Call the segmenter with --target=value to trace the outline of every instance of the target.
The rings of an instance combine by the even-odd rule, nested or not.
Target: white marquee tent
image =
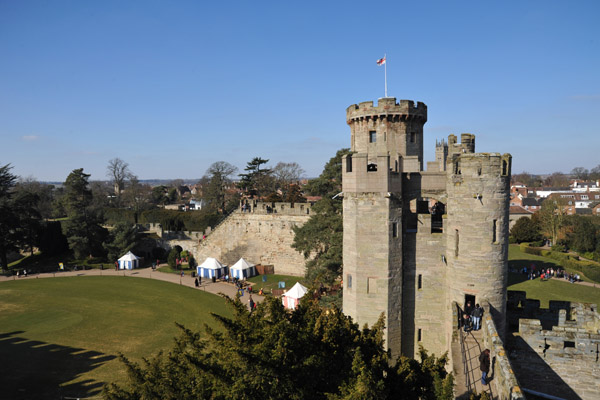
[[[231,276],[235,278],[241,279],[251,277],[256,275],[255,270],[254,264],[251,264],[241,257],[230,269]]]
[[[283,294],[282,299],[283,306],[289,309],[295,309],[298,304],[300,299],[308,292],[307,288],[298,282],[291,288],[291,289]]]
[[[210,278],[214,277],[219,278],[225,273],[226,266],[222,264],[214,258],[208,257],[201,265],[197,266],[197,272],[198,276],[205,278]]]
[[[130,251],[125,254],[125,255],[118,259],[119,269],[125,269],[129,270],[140,267],[139,266],[139,260],[140,258],[136,256]]]

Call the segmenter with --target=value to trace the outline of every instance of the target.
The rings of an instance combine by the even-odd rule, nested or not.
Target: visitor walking
[[[488,380],[488,376],[490,365],[490,349],[486,349],[480,354],[479,358],[480,364],[480,369],[482,373],[482,376],[481,381],[482,385],[487,385],[488,383],[487,378]]]
[[[477,331],[481,329],[481,319],[483,315],[484,311],[482,307],[478,304],[476,304],[475,308],[472,312],[471,314],[473,321],[473,328],[476,332]]]

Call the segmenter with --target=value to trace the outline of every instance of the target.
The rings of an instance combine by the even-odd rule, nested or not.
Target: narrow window
[[[460,164],[457,160],[454,164],[454,174],[457,175],[461,174]]]
[[[411,143],[415,143],[416,141],[416,134],[415,132],[411,132],[410,135],[410,141]]]
[[[392,233],[394,238],[397,238],[398,236],[398,226],[397,222],[393,222],[392,225]]]
[[[492,227],[493,233],[493,237],[492,242],[495,243],[497,242],[497,220],[493,220],[493,229]]]
[[[459,253],[459,232],[456,228],[455,233],[455,257],[458,257]]]
[[[347,155],[346,160],[346,172],[352,172],[352,157],[351,155]]]
[[[347,288],[350,289],[352,288],[352,276],[351,274],[347,274]]]
[[[562,348],[575,348],[575,342],[571,341],[564,341],[564,347]]]
[[[422,341],[422,331],[419,327],[418,332],[418,337],[417,339],[419,342]]]
[[[422,276],[420,273],[418,276],[418,289],[422,289]]]
[[[376,131],[369,131],[369,142],[371,143],[375,143],[376,141]]]
[[[384,132],[384,141],[387,141],[387,132]]]
[[[507,176],[508,174],[508,162],[506,160],[502,160],[502,176]]]

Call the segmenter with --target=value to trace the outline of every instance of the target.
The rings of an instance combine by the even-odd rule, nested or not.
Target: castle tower
[[[448,198],[447,202],[446,255],[448,271],[446,277],[447,305],[455,301],[462,306],[468,300],[480,304],[484,299],[490,302],[492,316],[504,316],[506,304],[508,249],[509,202],[511,158],[510,154],[488,153],[470,153],[470,143],[474,144],[474,140],[462,144],[467,151],[448,160],[447,189]],[[494,318],[499,333],[504,334],[504,318]]]
[[[436,141],[435,156],[435,161],[439,167],[438,171],[445,171],[446,169],[446,163],[448,156],[448,146],[445,141],[443,139],[439,142]]]
[[[361,326],[366,323],[373,326],[381,314],[385,314],[386,331],[385,340],[394,357],[400,355],[402,332],[402,172],[421,172],[423,163],[423,126],[428,118],[426,104],[403,100],[397,103],[395,98],[381,98],[376,106],[370,101],[347,107],[347,122],[351,130],[351,154],[342,159],[344,228],[343,249],[344,278],[343,308],[345,313],[351,316]]]

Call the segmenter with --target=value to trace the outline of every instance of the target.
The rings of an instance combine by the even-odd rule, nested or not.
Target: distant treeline
[[[119,222],[127,222],[133,224],[137,223],[141,224],[154,223],[160,223],[164,231],[194,231],[201,232],[210,226],[215,226],[224,216],[216,212],[202,211],[197,211],[183,212],[175,210],[157,209],[148,210],[137,213],[133,210],[118,208],[108,208],[104,210],[105,222],[110,225],[114,225]]]

